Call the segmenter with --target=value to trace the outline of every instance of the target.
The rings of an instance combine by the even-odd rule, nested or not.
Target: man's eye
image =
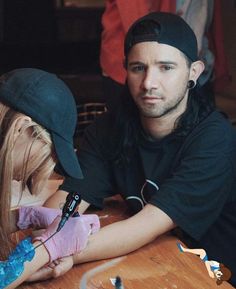
[[[132,72],[141,72],[145,70],[145,67],[141,65],[136,65],[138,66],[132,66],[131,69]]]
[[[172,70],[173,68],[173,66],[169,65],[163,65],[162,67],[161,65],[161,70],[166,71]]]

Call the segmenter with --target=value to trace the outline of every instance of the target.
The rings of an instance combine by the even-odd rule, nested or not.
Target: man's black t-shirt
[[[205,119],[185,138],[177,138],[172,134],[158,141],[149,140],[144,133],[140,134],[139,146],[128,163],[118,165],[107,160],[104,151],[106,143],[106,134],[109,130],[110,123],[109,115],[103,116],[87,129],[83,143],[79,150],[79,159],[84,176],[83,180],[66,179],[61,188],[65,190],[79,190],[84,200],[98,207],[102,207],[104,198],[111,196],[119,192],[136,213],[148,202],[164,211],[183,231],[194,246],[204,248],[210,258],[224,264],[230,268],[233,274],[232,279],[234,285],[236,285],[236,251],[234,247],[236,240],[236,131],[221,113],[215,111]]]

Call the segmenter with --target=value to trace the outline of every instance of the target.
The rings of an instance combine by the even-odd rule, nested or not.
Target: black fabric
[[[223,263],[231,269],[236,276],[236,252],[234,248],[236,239],[236,131],[220,112],[213,112],[204,120],[185,138],[177,138],[172,134],[159,141],[150,140],[141,131],[140,136],[139,148],[133,152],[133,157],[130,162],[124,165],[112,163],[106,158],[105,139],[111,123],[109,115],[105,115],[97,120],[86,132],[84,141],[80,149],[79,159],[83,170],[84,180],[72,183],[71,179],[67,178],[61,188],[72,187],[80,191],[84,200],[102,209],[103,199],[119,192],[132,208],[134,212],[140,211],[146,203],[150,203],[164,211],[180,228],[189,239],[194,242],[195,246],[205,248],[210,257]]]
[[[84,200],[90,203],[99,208],[103,208],[103,199],[106,197],[111,196],[118,193],[114,191],[115,185],[113,181],[112,172],[112,168],[108,161],[103,157],[102,153],[103,149],[104,136],[103,132],[107,129],[104,129],[102,120],[103,120],[104,116],[98,117],[93,124],[86,129],[85,133],[80,145],[79,153],[78,157],[80,161],[81,168],[83,172],[84,180],[78,180],[71,178],[67,177],[63,183],[59,188],[66,191],[79,191]]]
[[[128,31],[125,38],[124,49],[126,58],[128,54],[133,45],[141,42],[152,41],[156,41],[160,43],[172,46],[183,52],[190,59],[194,62],[194,61],[198,60],[198,56],[197,41],[196,37],[193,31],[189,25],[179,16],[175,14],[164,12],[152,12],[135,21],[131,26]],[[158,33],[152,34],[145,34],[133,36],[136,26],[146,21],[152,21],[156,23],[159,29]]]
[[[102,77],[102,82],[104,97],[106,104],[107,109],[110,111],[116,110],[120,102],[122,91],[123,93],[124,85],[121,84],[115,81],[109,77],[105,76]]]

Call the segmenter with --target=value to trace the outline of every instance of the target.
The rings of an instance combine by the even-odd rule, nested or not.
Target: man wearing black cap
[[[102,209],[104,198],[120,193],[130,206],[135,214],[126,220],[104,227],[95,235],[91,237],[88,247],[74,258],[76,263],[126,254],[141,247],[166,232],[178,226],[194,247],[204,248],[211,259],[224,263],[232,272],[231,282],[236,286],[236,257],[234,247],[236,235],[236,133],[224,115],[216,111],[208,96],[198,93],[198,79],[204,69],[204,63],[198,60],[196,38],[190,27],[178,16],[167,13],[152,13],[136,21],[128,31],[125,41],[125,66],[127,70],[127,78],[126,89],[122,99],[123,103],[116,111],[103,116],[87,129],[83,143],[79,149],[79,159],[85,179],[76,182],[68,178],[61,187],[62,190],[70,190],[74,185],[82,194],[82,204],[92,204]]]

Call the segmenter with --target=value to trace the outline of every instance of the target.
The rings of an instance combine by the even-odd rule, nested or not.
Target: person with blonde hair
[[[32,273],[50,261],[66,256],[81,250],[86,246],[88,235],[99,229],[98,217],[94,215],[72,218],[61,231],[55,234],[60,219],[61,210],[38,207],[23,207],[18,210],[11,211],[12,181],[16,180],[22,182],[22,190],[27,187],[34,196],[42,192],[46,183],[53,171],[56,163],[60,165],[66,176],[73,177],[77,179],[82,177],[82,173],[73,145],[73,140],[77,119],[77,113],[74,99],[68,87],[55,75],[39,69],[23,68],[8,72],[0,77],[0,245],[0,260],[5,260],[0,262],[0,288],[4,288],[9,285],[13,288],[29,277]],[[18,229],[25,229],[30,227],[47,229],[32,243],[31,239],[26,239],[19,243],[15,249],[11,241],[11,233]],[[65,236],[70,236],[67,241]],[[25,261],[29,261],[26,266]]]

